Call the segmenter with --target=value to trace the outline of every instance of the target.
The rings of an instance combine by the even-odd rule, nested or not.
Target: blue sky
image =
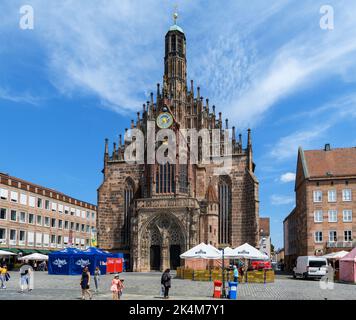
[[[266,1],[250,0],[203,1],[163,0],[128,1],[40,0],[2,0],[0,4],[0,85],[1,144],[0,171],[56,189],[83,200],[96,203],[96,190],[102,180],[104,139],[116,140],[129,124],[162,77],[163,73],[164,35],[171,24],[174,5],[178,3],[180,15],[179,24],[186,32],[188,55],[188,77],[201,87],[201,94],[213,104],[243,133],[245,142],[247,128],[252,127],[254,155],[257,167],[256,174],[260,182],[260,216],[271,216],[272,241],[278,248],[283,246],[282,220],[294,207],[294,176],[298,146],[308,149],[321,148],[326,142],[335,147],[356,146],[356,2],[337,0],[273,1],[273,6]],[[322,30],[319,25],[321,5],[333,5],[335,17],[335,30]],[[34,30],[21,30],[19,8],[26,3],[34,7]]]

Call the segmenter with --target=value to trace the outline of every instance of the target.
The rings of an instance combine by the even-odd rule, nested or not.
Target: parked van
[[[293,270],[293,278],[300,277],[301,277],[305,279],[312,278],[316,278],[320,279],[321,278],[327,274],[327,259],[322,257],[310,256],[299,256],[297,259],[296,265]]]

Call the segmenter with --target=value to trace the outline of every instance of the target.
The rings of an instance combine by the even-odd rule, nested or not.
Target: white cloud
[[[0,99],[1,99],[17,103],[23,103],[33,105],[38,105],[41,98],[35,97],[31,95],[31,94],[27,92],[21,93],[16,93],[10,92],[10,90],[2,88],[0,88]]]
[[[327,124],[323,126],[318,126],[305,130],[297,131],[287,136],[280,138],[278,142],[274,145],[269,154],[272,157],[276,160],[284,160],[288,159],[292,157],[297,157],[298,147],[301,146],[305,149],[310,147],[313,143],[323,136],[326,131],[330,128],[331,124]]]
[[[272,195],[270,199],[271,200],[271,204],[276,206],[283,205],[288,205],[294,203],[294,197],[290,196],[278,195]]]
[[[296,174],[291,172],[287,172],[287,173],[281,175],[280,180],[281,182],[285,183],[294,182],[296,177]]]

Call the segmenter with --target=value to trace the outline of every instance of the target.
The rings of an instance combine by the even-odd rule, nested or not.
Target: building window
[[[59,204],[58,207],[58,211],[59,213],[63,213],[63,205]]]
[[[61,229],[63,228],[63,221],[62,220],[58,220],[58,228]]]
[[[166,164],[158,166],[158,170],[156,174],[156,193],[174,193],[175,191],[175,166],[168,163],[166,163]],[[185,187],[185,182],[183,169],[181,167],[179,179],[182,183],[181,188],[181,192],[185,192],[186,191],[182,191]],[[184,165],[180,166],[184,168]]]
[[[3,208],[1,208],[0,211],[0,220],[6,220],[7,218],[7,209]]]
[[[50,218],[49,217],[45,217],[44,220],[44,226],[49,227],[50,225]]]
[[[45,208],[46,210],[50,210],[50,201],[49,200],[45,200]]]
[[[73,208],[71,208],[70,212],[71,210],[71,216],[74,216],[75,214],[75,209]]]
[[[20,204],[25,205],[27,205],[27,195],[25,194],[20,194]]]
[[[86,211],[86,217],[89,221],[90,217],[90,212],[88,211]]]
[[[8,191],[9,190],[0,188],[0,198],[3,200],[7,200],[8,198]]]
[[[24,212],[20,212],[20,223],[26,223],[26,218],[27,214]]]
[[[75,228],[78,233],[79,231],[79,227],[80,229],[79,224],[80,223],[76,223],[76,228]]]
[[[319,223],[319,222],[323,222],[323,211],[319,210],[318,210],[314,212],[314,222]]]
[[[19,235],[19,245],[25,245],[26,243],[26,231],[20,230]]]
[[[17,219],[17,212],[15,210],[11,210],[10,219],[11,221],[15,221],[16,223]]]
[[[70,225],[70,229],[74,231],[74,222],[71,222]]]
[[[56,243],[56,235],[51,235],[51,245],[55,245]]]
[[[37,223],[36,221],[37,225],[43,226],[42,225],[42,216],[38,215],[37,216]]]
[[[35,208],[35,204],[36,200],[35,197],[31,196],[29,196],[29,206],[33,208]]]
[[[57,244],[60,248],[62,245],[62,237],[63,236],[59,235],[57,237]]]
[[[6,229],[2,228],[0,228],[0,243],[2,244],[6,243]]]
[[[85,225],[83,224],[81,224],[81,232],[85,232]]]
[[[352,201],[352,190],[350,189],[344,189],[342,192],[343,201]]]
[[[336,202],[336,196],[337,198],[336,194],[336,190],[329,190],[328,193],[328,202]]]
[[[331,222],[337,222],[337,211],[335,210],[329,210],[328,213],[328,221]]]
[[[54,212],[58,211],[57,210],[57,203],[53,202],[51,204],[51,210]]]
[[[337,232],[335,231],[329,231],[329,242],[336,242],[337,240]]]
[[[37,206],[38,208],[42,208],[43,203],[41,198],[37,198]]]
[[[95,220],[95,212],[92,212],[92,220]]]
[[[68,230],[67,229],[69,228],[69,224],[68,221],[65,221],[64,224],[64,229]]]
[[[126,245],[129,244],[130,238],[130,232],[131,210],[131,206],[134,195],[134,183],[131,179],[127,179],[126,182],[124,192],[124,228],[125,232],[124,237],[124,242]],[[92,211],[92,218],[93,220],[93,215],[94,213]]]
[[[14,202],[18,202],[18,193],[13,191],[11,191],[11,201]]]
[[[323,240],[322,232],[321,231],[317,231],[316,233],[315,231],[315,242],[317,243],[321,243]]]
[[[36,233],[36,246],[38,247],[42,247],[42,233]]]
[[[53,218],[51,220],[51,227],[54,228],[56,227],[56,220],[57,219]]]
[[[28,223],[30,224],[34,224],[35,223],[34,218],[34,214],[32,214],[30,213],[28,217]]]
[[[313,200],[315,203],[322,202],[322,191],[318,191],[320,190],[316,191],[313,191]]]
[[[343,210],[343,222],[352,222],[352,210]]]
[[[44,234],[43,237],[43,246],[45,247],[49,247],[49,234]]]
[[[226,244],[231,243],[231,234],[230,230],[231,226],[231,184],[227,177],[224,177],[220,179],[218,191],[219,189],[219,243]]]
[[[27,245],[30,246],[34,246],[34,232],[28,232],[27,237]]]
[[[64,209],[65,214],[69,214],[69,207],[67,206],[65,206]]]
[[[353,241],[352,235],[352,231],[350,230],[346,230],[348,231],[344,231],[344,240],[345,242],[349,242]]]
[[[17,243],[17,231],[15,230],[10,230],[10,245],[16,245]]]
[[[90,231],[90,226],[88,225],[86,225],[86,233],[89,233]]]

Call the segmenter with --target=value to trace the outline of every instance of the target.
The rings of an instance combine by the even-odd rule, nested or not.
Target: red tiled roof
[[[329,175],[332,176],[356,176],[356,146],[351,148],[340,148],[332,149],[328,151],[322,150],[310,150],[304,151],[304,155],[307,169],[308,177],[325,177]]]
[[[262,235],[263,236],[269,236],[270,234],[270,218],[266,217],[260,217],[259,220],[259,229],[262,230],[263,230]]]

